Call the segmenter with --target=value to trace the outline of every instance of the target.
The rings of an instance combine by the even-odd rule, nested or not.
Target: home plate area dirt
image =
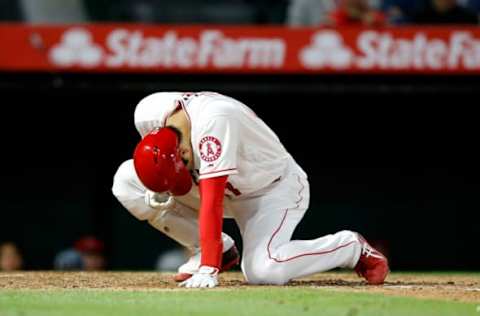
[[[395,273],[391,274],[384,286],[369,286],[354,274],[349,272],[336,272],[334,273],[324,273],[290,282],[285,287],[321,288],[334,291],[378,293],[389,295],[448,300],[467,302],[480,302],[480,274],[446,273]],[[151,291],[180,289],[172,279],[172,273],[142,272],[12,272],[10,273],[0,273],[0,291],[6,289],[77,289],[116,290],[120,291],[137,290]],[[247,284],[239,272],[221,274],[220,278],[221,286],[217,290],[245,289],[259,287]]]

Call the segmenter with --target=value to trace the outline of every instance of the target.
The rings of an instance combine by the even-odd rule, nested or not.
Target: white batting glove
[[[174,206],[175,202],[174,198],[166,193],[158,193],[148,190],[147,190],[144,197],[145,199],[145,204],[155,209],[160,210],[168,209]]]
[[[185,281],[179,284],[179,286],[189,288],[212,288],[218,286],[218,278],[217,278],[219,270],[216,268],[208,266],[201,266],[199,270],[188,279]]]

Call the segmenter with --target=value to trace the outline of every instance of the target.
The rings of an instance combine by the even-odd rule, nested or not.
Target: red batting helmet
[[[192,180],[191,175],[182,161],[179,151],[177,134],[171,128],[158,128],[148,134],[140,141],[135,150],[134,155],[134,164],[137,175],[145,187],[152,191],[160,193],[169,191],[172,195],[178,196],[187,194],[190,190],[192,186]]]

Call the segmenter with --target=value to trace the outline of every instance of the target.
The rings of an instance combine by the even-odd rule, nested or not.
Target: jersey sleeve
[[[209,120],[201,130],[197,139],[197,148],[200,158],[199,180],[222,176],[236,174],[238,173],[237,166],[237,152],[239,139],[238,124],[236,119],[226,115],[220,115],[209,119]]]
[[[201,256],[201,265],[215,267],[220,269],[221,265],[223,245],[221,235],[222,235],[223,213],[223,205],[224,195],[227,179],[227,175],[218,177],[200,180],[200,185],[199,185],[201,200],[199,219],[199,225]]]

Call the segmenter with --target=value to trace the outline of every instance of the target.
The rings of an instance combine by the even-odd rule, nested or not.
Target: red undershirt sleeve
[[[223,250],[222,234],[223,218],[223,203],[226,184],[228,176],[221,176],[207,179],[201,179],[199,184],[201,204],[200,208],[199,221],[200,244],[201,250],[201,265],[215,267],[220,270]]]

